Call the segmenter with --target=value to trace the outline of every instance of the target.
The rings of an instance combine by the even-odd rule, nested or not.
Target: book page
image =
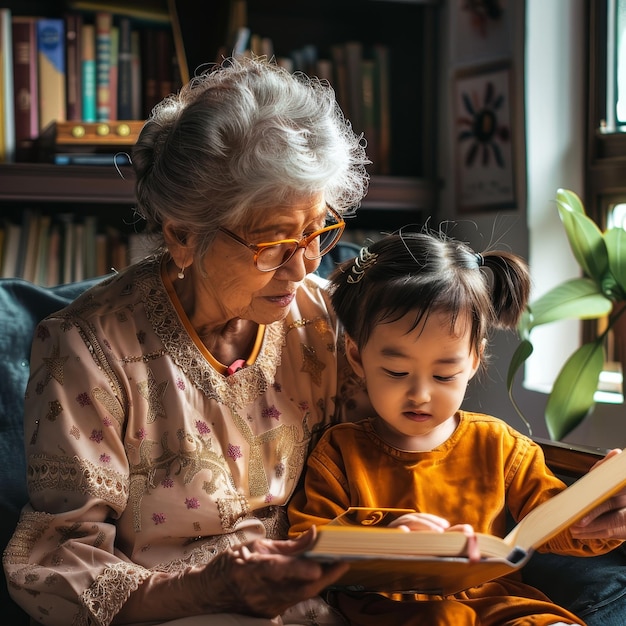
[[[511,547],[518,546],[526,551],[538,547],[585,515],[589,511],[618,491],[626,485],[626,453],[621,453],[603,463],[583,476],[562,492],[541,504],[532,511],[504,538]]]

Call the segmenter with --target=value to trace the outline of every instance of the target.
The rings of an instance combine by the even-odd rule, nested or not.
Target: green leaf
[[[612,302],[602,292],[599,286],[592,280],[588,278],[575,278],[558,285],[529,305],[530,317],[528,329],[547,323],[565,319],[594,319],[599,318],[610,313],[613,306]]]
[[[586,214],[583,204],[579,196],[574,192],[568,189],[558,188],[556,196],[557,202],[572,211],[582,214]]]
[[[529,358],[533,351],[533,346],[531,342],[527,340],[522,340],[512,357],[509,365],[507,377],[507,388],[510,392],[512,388],[515,375],[524,362]]]
[[[602,232],[595,223],[582,211],[580,201],[572,200],[572,196],[577,197],[572,191],[567,194],[557,192],[557,207],[573,254],[584,273],[600,284],[608,266],[608,255]]]
[[[620,287],[622,292],[626,292],[626,231],[622,228],[612,228],[606,232],[604,236],[605,244],[607,249],[609,269],[611,273]]]
[[[545,419],[551,439],[559,441],[579,425],[594,407],[594,396],[597,390],[599,377],[604,365],[604,353],[602,342],[597,340],[582,346],[569,358],[557,376],[546,406]]]
[[[510,362],[507,375],[507,387],[510,400],[519,416],[527,428],[529,435],[532,434],[532,428],[515,399],[513,393],[513,384],[516,373],[523,364],[533,352],[533,344],[527,339],[523,339],[513,355]]]

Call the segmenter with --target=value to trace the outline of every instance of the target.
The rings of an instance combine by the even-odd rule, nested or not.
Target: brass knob
[[[100,136],[107,136],[110,132],[110,128],[108,124],[98,124],[96,128],[96,134]]]
[[[127,137],[131,134],[131,130],[129,125],[127,124],[119,124],[117,128],[117,133],[118,135],[123,137]]]
[[[80,125],[77,125],[72,127],[71,132],[72,136],[76,138],[80,138],[84,137],[86,132],[85,127]]]

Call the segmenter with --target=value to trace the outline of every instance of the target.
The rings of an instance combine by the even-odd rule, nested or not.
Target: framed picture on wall
[[[461,212],[508,209],[516,208],[515,178],[512,121],[511,68],[509,62],[460,69],[454,77],[453,95],[454,107],[453,157],[455,167],[457,209]]]

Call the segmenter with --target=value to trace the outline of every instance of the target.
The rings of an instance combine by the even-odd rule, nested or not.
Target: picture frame
[[[454,124],[453,139],[457,208],[459,212],[468,212],[488,210],[515,209],[517,205],[515,182],[515,175],[511,64],[506,61],[459,69],[454,78],[453,92]]]

